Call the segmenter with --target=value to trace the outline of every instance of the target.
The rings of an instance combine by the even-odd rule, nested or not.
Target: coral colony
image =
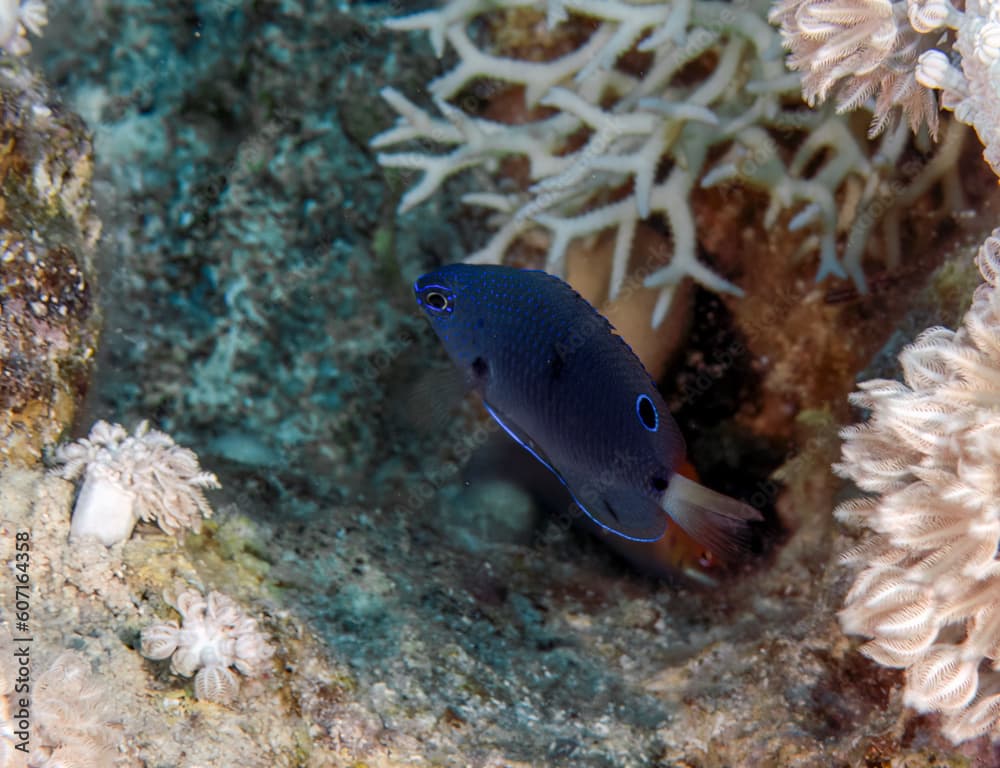
[[[616,233],[609,297],[615,298],[625,280],[637,223],[655,215],[666,220],[673,240],[671,263],[644,278],[646,285],[662,289],[652,319],[655,326],[666,316],[676,285],[687,277],[714,291],[739,295],[740,288],[697,259],[697,231],[690,200],[692,189],[736,181],[765,190],[771,198],[763,223],[770,229],[784,210],[792,213],[788,228],[810,232],[804,244],[821,254],[817,280],[831,274],[850,277],[863,291],[867,283],[860,265],[874,220],[838,209],[837,195],[850,187],[862,196],[856,210],[866,210],[891,187],[896,190],[886,218],[884,258],[891,268],[899,263],[897,207],[946,174],[961,145],[961,130],[942,143],[943,162],[929,164],[922,175],[905,184],[892,174],[908,139],[905,129],[889,131],[874,149],[862,145],[839,115],[787,106],[799,95],[799,78],[784,69],[779,32],[764,22],[767,4],[673,3],[577,0],[452,0],[440,9],[392,19],[387,25],[396,30],[426,30],[439,57],[449,45],[459,57],[454,70],[428,84],[438,118],[390,87],[382,95],[399,116],[396,125],[371,141],[383,166],[422,172],[420,180],[401,198],[401,212],[426,201],[450,176],[471,168],[483,168],[496,178],[493,188],[465,196],[464,202],[494,210],[498,229],[484,247],[468,259],[474,263],[500,263],[518,238],[545,243],[545,270],[562,275],[570,241],[607,230]],[[531,9],[547,19],[549,28],[585,19],[598,21],[599,27],[572,51],[540,62],[482,50],[470,35],[470,28],[501,9]],[[524,111],[506,123],[471,115],[449,101],[480,78],[523,90]],[[530,165],[530,186],[520,190],[499,175],[501,159],[523,156]],[[936,125],[933,95],[914,84],[914,101],[902,99],[912,113]],[[804,137],[787,164],[780,156],[771,131]],[[637,75],[615,65],[633,47],[652,58]],[[700,81],[691,79],[689,65],[707,55],[713,62]],[[880,76],[893,98],[897,95],[891,57]],[[776,18],[797,17],[796,3],[785,3]],[[855,89],[847,104],[860,106],[869,96]],[[838,255],[838,237],[847,233],[845,250]],[[809,29],[822,40],[829,32],[812,25]],[[875,108],[879,127],[888,103]],[[721,158],[709,164],[707,156],[724,148]],[[829,80],[840,71],[835,67],[821,76]],[[786,41],[795,40],[793,29],[783,30]]]
[[[941,104],[944,108],[953,111],[958,120],[974,127],[985,148],[984,156],[996,173],[1000,174],[1000,107],[997,96],[1000,82],[1000,9],[994,1],[967,0],[964,12],[958,11],[946,0],[924,3],[927,9],[922,26],[914,25],[920,32],[928,31],[932,40],[942,40],[941,33],[950,29],[958,31],[953,47],[961,62],[961,72],[953,67],[948,52],[936,49],[927,50],[920,56],[915,78],[925,87],[942,90]]]
[[[61,446],[55,451],[55,460],[63,466],[56,470],[60,476],[72,480],[85,476],[72,516],[71,539],[93,534],[107,546],[129,539],[138,520],[154,521],[167,533],[180,537],[187,530],[200,531],[202,517],[209,517],[213,511],[202,493],[204,489],[221,487],[215,475],[201,470],[197,457],[191,450],[177,446],[169,435],[149,428],[148,422],[142,422],[131,436],[121,425],[98,421],[93,427],[88,438]]]
[[[203,489],[220,487],[214,474],[202,471],[195,453],[179,446],[167,435],[142,422],[131,435],[120,425],[97,421],[87,438],[58,447],[54,458],[60,465],[53,472],[69,480],[85,476],[72,516],[70,541],[78,541],[90,535],[108,546],[128,540],[138,520],[155,521],[166,532],[180,538],[187,530],[200,531],[202,518],[210,516],[212,509],[203,494]],[[146,627],[141,636],[141,654],[155,660],[171,658],[171,672],[186,677],[194,676],[194,691],[196,698],[223,704],[232,703],[239,690],[239,681],[232,667],[245,676],[261,675],[273,653],[255,619],[247,615],[232,599],[214,590],[206,596],[190,588],[167,601],[181,614],[181,624],[174,620]]]
[[[862,567],[840,618],[845,631],[871,637],[861,651],[884,665],[906,669],[905,702],[918,710],[942,712],[945,733],[956,742],[984,734],[1000,735],[1000,694],[994,692],[1000,680],[1000,570],[996,556],[1000,539],[997,496],[1000,491],[1000,260],[1000,228],[981,247],[977,261],[985,283],[977,290],[961,331],[930,328],[900,354],[906,383],[882,380],[865,381],[851,402],[872,412],[868,422],[844,430],[843,461],[834,468],[872,496],[842,504],[836,512],[841,519],[863,525],[871,531],[866,541],[844,558]]]
[[[833,3],[822,0],[781,0],[770,14],[771,21],[780,25],[785,43],[792,53],[788,58],[790,68],[804,72],[801,83],[803,94],[810,104],[824,101],[834,89],[838,108],[842,112],[857,109],[874,97],[873,117],[870,129],[871,136],[881,133],[897,108],[903,112],[914,132],[926,123],[934,136],[938,130],[938,107],[934,94],[916,80],[917,59],[930,41],[921,37],[908,20],[906,3],[886,1]],[[931,14],[914,2],[912,18],[922,30]]]
[[[216,591],[209,592],[207,596],[190,588],[168,602],[181,614],[181,625],[175,620],[146,627],[141,634],[142,655],[155,660],[171,658],[170,671],[185,677],[195,676],[194,691],[196,698],[226,704],[232,702],[239,690],[239,681],[232,667],[248,678],[263,673],[274,651],[258,628],[257,621],[248,615],[230,598]]]
[[[874,96],[873,134],[882,130],[892,109],[899,106],[915,130],[925,122],[934,134],[938,121],[935,91],[941,91],[941,107],[953,111],[958,120],[974,127],[986,149],[984,154],[993,169],[1000,174],[1000,68],[1000,9],[995,2],[968,1],[963,13],[947,0],[781,0],[772,13],[772,20],[781,25],[783,39],[790,49],[789,66],[803,72],[802,91],[810,103],[823,100],[835,88],[840,110],[854,110]],[[935,47],[953,39],[951,50]],[[955,56],[960,60],[961,71],[952,64]]]
[[[867,423],[844,430],[843,460],[834,469],[873,495],[843,504],[836,512],[841,519],[865,526],[871,535],[844,559],[862,567],[840,616],[844,631],[871,637],[861,651],[883,665],[906,669],[905,703],[921,711],[942,713],[946,736],[957,742],[985,734],[1000,738],[1000,611],[997,607],[998,582],[1000,420],[1000,230],[995,230],[978,251],[977,264],[985,282],[976,292],[961,331],[930,328],[900,354],[905,383],[883,380],[865,381],[851,402],[870,411]],[[805,72],[802,89],[809,100],[821,100],[835,87],[842,110],[875,98],[874,132],[881,129],[891,109],[900,107],[913,127],[936,125],[934,89],[941,91],[941,105],[978,131],[989,165],[1000,174],[1000,5],[971,0],[961,12],[946,0],[909,0],[902,2],[784,0],[773,13],[792,52],[790,65]],[[957,30],[952,52],[939,47],[952,38],[948,30]]]

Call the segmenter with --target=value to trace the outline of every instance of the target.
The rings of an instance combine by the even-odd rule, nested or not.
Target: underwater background
[[[869,660],[837,621],[857,569],[841,561],[863,536],[832,513],[858,490],[830,469],[841,457],[840,428],[864,418],[846,399],[863,379],[901,377],[898,353],[928,326],[959,327],[980,279],[974,256],[999,219],[997,182],[976,133],[944,111],[933,127],[906,119],[869,139],[870,112],[805,105],[764,3],[734,1],[735,20],[712,21],[724,4],[704,3],[670,29],[711,34],[678,59],[667,94],[691,108],[648,106],[685,124],[639,122],[601,139],[602,124],[563,124],[581,96],[615,116],[643,110],[605,88],[647,80],[659,61],[640,42],[659,21],[643,21],[603,67],[608,82],[592,91],[570,71],[559,102],[475,71],[445,95],[433,84],[473,55],[461,43],[533,63],[557,60],[638,12],[670,3],[478,2],[427,3],[266,0],[49,0],[43,36],[26,29],[30,53],[12,42],[0,62],[0,167],[2,196],[0,557],[7,566],[0,602],[8,660],[28,632],[35,697],[28,718],[17,714],[17,663],[0,676],[2,765],[243,766],[868,766],[1000,766],[990,734],[958,743],[942,734],[942,715],[904,707],[904,673]],[[635,547],[566,520],[567,492],[456,385],[447,356],[412,297],[418,275],[483,252],[482,259],[556,271],[612,320],[651,372],[687,440],[689,460],[703,483],[749,502],[762,513],[752,556],[735,562],[672,533],[660,546]],[[186,535],[167,535],[148,521],[112,546],[68,537],[78,488],[58,472],[57,444],[88,437],[99,419],[133,430],[144,420],[196,455],[213,515]],[[559,156],[611,157],[622,136],[677,130],[676,147],[646,156],[653,209],[569,231],[565,253],[552,253],[564,220],[641,196],[641,178],[607,183],[608,163],[555,171],[541,190],[516,142]],[[213,617],[242,641],[217,652],[243,661],[213,683],[167,651],[195,642],[177,630],[214,632]],[[483,140],[487,153],[457,160],[417,201],[411,191],[437,169],[425,160]],[[673,283],[649,282],[686,236],[691,258]],[[453,14],[435,26],[393,29],[390,20],[440,6]],[[404,162],[385,132],[414,125]],[[447,105],[469,118],[512,128],[482,137]],[[694,96],[721,66],[731,75],[710,97]],[[547,193],[557,201],[520,219],[512,211]],[[747,96],[783,76],[766,107]],[[767,156],[752,155],[761,132],[771,136]],[[26,720],[33,754],[16,749]],[[2,5],[22,17],[37,0]],[[214,591],[236,602],[198,602]],[[630,227],[623,256],[616,228]]]

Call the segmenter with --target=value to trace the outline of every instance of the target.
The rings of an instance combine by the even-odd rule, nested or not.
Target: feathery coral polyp
[[[928,31],[936,33],[936,40],[948,40],[945,34],[954,29],[955,36],[953,49],[959,56],[961,69],[954,67],[946,45],[940,45],[920,55],[915,78],[927,88],[940,89],[942,106],[953,111],[959,120],[974,127],[985,148],[984,156],[996,173],[1000,174],[1000,4],[990,0],[967,0],[960,12],[947,0],[926,0],[937,11],[926,18]]]
[[[915,131],[925,122],[933,135],[937,133],[938,111],[933,92],[920,85],[915,77],[918,55],[931,46],[931,41],[922,39],[909,21],[908,14],[921,18],[919,5],[911,0],[910,6],[905,0],[780,0],[771,12],[771,21],[780,24],[785,45],[790,49],[789,67],[803,72],[802,91],[810,105],[824,100],[836,88],[839,111],[856,110],[874,97],[875,101],[870,133],[874,135],[882,131],[895,108],[901,108]]]
[[[860,650],[883,665],[906,669],[905,703],[919,710],[943,713],[945,733],[955,742],[985,734],[1000,739],[1000,577],[1000,310],[1000,232],[997,228],[980,249],[977,262],[985,283],[978,288],[960,331],[930,328],[900,354],[906,383],[878,380],[865,382],[850,400],[872,412],[867,422],[844,430],[843,459],[834,469],[872,495],[839,506],[838,517],[866,526],[870,532],[866,540],[844,558],[862,567],[839,618],[845,631],[871,638]]]
[[[44,0],[0,0],[0,48],[15,55],[22,56],[31,51],[31,45],[27,38],[28,31],[37,36],[42,35],[42,29],[48,22],[46,6]]]
[[[167,601],[181,614],[181,624],[174,620],[148,627],[141,632],[141,651],[145,657],[156,660],[171,658],[171,672],[186,677],[195,676],[194,691],[196,698],[226,704],[234,699],[239,689],[239,680],[232,668],[249,677],[261,674],[274,651],[260,631],[256,620],[248,615],[230,598],[216,591],[204,595],[192,588]]]
[[[122,736],[120,722],[111,714],[111,693],[92,676],[89,663],[80,653],[68,651],[58,655],[46,669],[33,658],[31,664],[35,676],[32,681],[30,708],[23,705],[26,697],[23,685],[15,692],[15,680],[19,674],[15,664],[14,646],[7,628],[0,624],[0,766],[7,768],[111,768],[115,765]],[[17,734],[26,724],[31,738]]]
[[[87,438],[59,447],[54,454],[61,466],[55,472],[66,479],[85,478],[74,508],[70,537],[76,539],[86,535],[95,535],[107,546],[128,539],[138,520],[155,521],[165,532],[178,536],[188,529],[199,531],[202,518],[211,516],[212,510],[203,493],[203,489],[221,487],[215,474],[202,471],[195,453],[176,444],[168,434],[149,428],[148,422],[142,422],[131,436],[121,425],[97,421]]]

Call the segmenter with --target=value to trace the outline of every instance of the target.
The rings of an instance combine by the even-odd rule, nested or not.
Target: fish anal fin
[[[496,422],[512,439],[523,447],[565,484],[567,483],[550,461],[545,453],[525,431],[514,422],[484,399],[483,404],[490,415]]]
[[[621,483],[606,485],[595,483],[592,477],[568,475],[565,482],[580,508],[598,525],[623,538],[637,542],[654,542],[659,540],[666,530],[668,519],[656,500],[637,489]]]
[[[738,500],[712,490],[679,474],[674,474],[661,502],[662,508],[690,537],[710,550],[721,555],[737,556],[751,551],[754,537],[751,523],[762,520],[760,513],[752,507]]]

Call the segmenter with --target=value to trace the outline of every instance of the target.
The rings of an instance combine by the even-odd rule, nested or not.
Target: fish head
[[[442,267],[417,279],[413,286],[416,300],[451,358],[461,369],[466,370],[482,355],[482,336],[488,324],[488,308],[481,299],[482,277],[472,265],[455,264]]]

